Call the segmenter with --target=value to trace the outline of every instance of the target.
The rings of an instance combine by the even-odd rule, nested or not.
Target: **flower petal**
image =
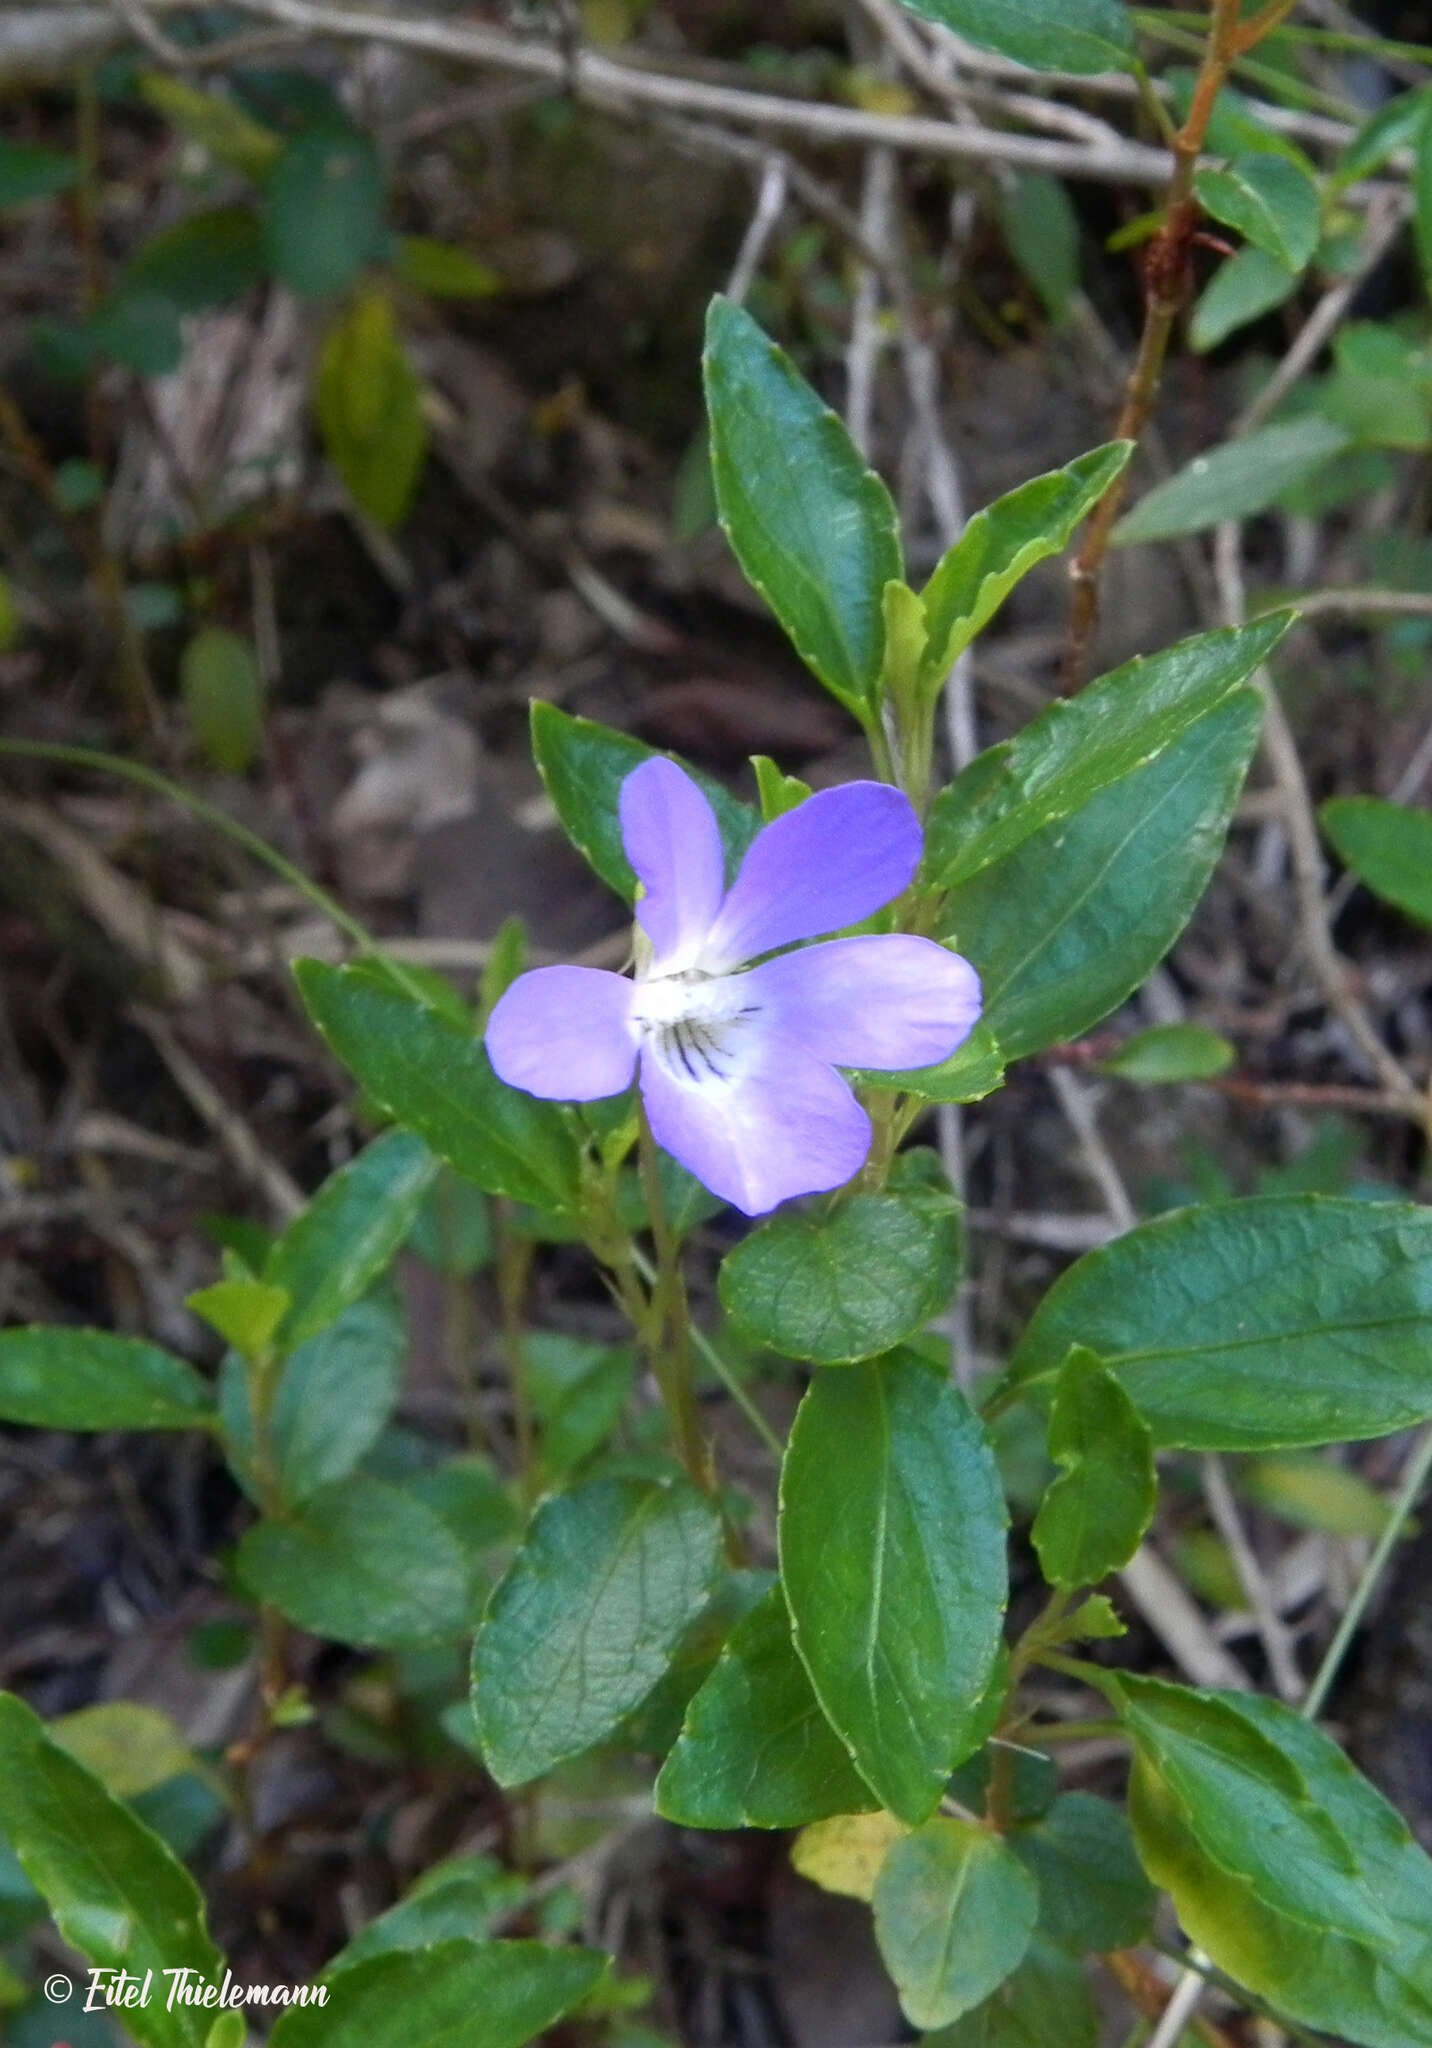
[[[758,1003],[774,1028],[795,1039],[816,1057],[843,1066],[877,1069],[915,1068],[943,1061],[966,1039],[980,1015],[980,979],[968,961],[926,938],[900,935],[852,937],[806,948],[771,959],[740,978],[746,1001]]]
[[[639,1083],[654,1139],[711,1191],[749,1216],[762,1215],[787,1198],[841,1187],[865,1162],[871,1139],[870,1121],[843,1078],[829,1065],[777,1032],[762,1033],[759,1049],[735,1079],[690,1081],[673,1074],[651,1050],[643,1051]]]
[[[638,1045],[630,1014],[633,983],[616,973],[576,966],[555,966],[527,972],[514,981],[494,1007],[484,1040],[493,1068],[504,1082],[546,1100],[587,1101],[619,1093],[631,1083]]]
[[[889,785],[869,781],[851,783],[818,793],[764,827],[753,842],[711,931],[700,963],[710,971],[737,966],[775,948],[829,933],[865,919],[901,893],[914,875],[921,854],[921,829],[907,797]]]
[[[620,789],[619,810],[624,849],[646,892],[636,906],[636,919],[652,943],[658,968],[673,972],[693,963],[719,911],[724,890],[724,857],[716,818],[710,803],[694,781],[672,761],[655,755],[627,776]]]

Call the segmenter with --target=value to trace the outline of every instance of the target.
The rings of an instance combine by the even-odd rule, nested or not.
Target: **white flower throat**
[[[750,1001],[745,975],[710,974],[695,968],[634,982],[631,1017],[643,1046],[651,1049],[673,1079],[694,1084],[733,1080],[743,1071],[749,1041],[748,1023],[758,1015],[760,1006]]]

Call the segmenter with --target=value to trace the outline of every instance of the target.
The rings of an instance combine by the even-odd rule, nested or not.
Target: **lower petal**
[[[574,966],[554,966],[525,973],[512,983],[493,1009],[484,1039],[495,1072],[509,1085],[547,1100],[588,1101],[620,1093],[631,1082],[636,1060],[636,1039],[630,1016],[633,983],[612,972]]]
[[[981,1012],[979,976],[966,960],[928,939],[890,934],[835,940],[774,958],[741,977],[742,989],[779,1031],[796,1039],[814,1056],[841,1066],[886,1070],[923,1067],[945,1061],[968,1036]]]
[[[737,1078],[692,1081],[674,1076],[650,1050],[642,1053],[640,1090],[655,1141],[714,1193],[750,1217],[766,1213],[788,1198],[839,1188],[859,1170],[867,1156],[872,1135],[868,1117],[840,1074],[795,1041],[778,1033],[763,1033],[760,1048]]]

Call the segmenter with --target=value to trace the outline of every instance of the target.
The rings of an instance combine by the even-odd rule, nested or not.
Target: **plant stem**
[[[767,1420],[705,1333],[694,1322],[690,1327],[691,1342],[744,1415],[763,1444],[779,1462],[784,1457],[784,1446]],[[654,1285],[657,1272],[639,1249],[632,1248],[633,1265],[649,1285]]]
[[[499,1201],[493,1210],[497,1244],[496,1277],[502,1350],[506,1363],[519,1462],[519,1489],[524,1505],[530,1507],[536,1497],[537,1473],[534,1452],[534,1428],[525,1343],[525,1305],[535,1246],[512,1229],[506,1201]]]
[[[660,1180],[658,1152],[643,1108],[639,1108],[639,1169],[656,1256],[656,1266],[644,1325],[639,1332],[670,1417],[678,1453],[691,1480],[708,1498],[716,1500],[718,1487],[711,1447],[702,1430],[695,1395],[695,1378],[691,1347],[691,1321],[680,1260],[680,1242],[667,1217]]]

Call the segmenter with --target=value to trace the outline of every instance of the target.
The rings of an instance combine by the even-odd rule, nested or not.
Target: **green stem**
[[[112,774],[179,804],[234,842],[300,892],[325,917],[356,944],[362,952],[381,961],[394,981],[426,1007],[429,998],[420,983],[393,958],[362,922],[288,858],[235,818],[178,782],[143,764],[98,749],[54,743],[0,738],[0,756],[35,759]]]
[[[641,1336],[669,1414],[679,1454],[691,1480],[710,1498],[716,1499],[718,1488],[711,1448],[700,1426],[690,1342],[691,1322],[680,1261],[680,1244],[666,1214],[660,1179],[658,1153],[644,1110],[639,1108],[639,1169],[656,1256],[647,1321]]]
[[[715,1347],[700,1328],[693,1324],[690,1329],[691,1342],[746,1418],[761,1441],[779,1462],[784,1456],[784,1446],[767,1420]],[[632,1257],[636,1268],[649,1285],[655,1285],[656,1271],[640,1250],[633,1248]]]
[[[519,1489],[524,1505],[530,1507],[535,1499],[537,1486],[534,1421],[528,1373],[524,1311],[535,1246],[512,1229],[506,1201],[497,1202],[494,1213],[497,1247],[496,1276],[502,1349],[507,1370],[519,1464]]]
[[[1432,1427],[1428,1428],[1414,1451],[1386,1524],[1299,1710],[1303,1718],[1313,1721],[1321,1710],[1391,1554],[1432,1470]]]

